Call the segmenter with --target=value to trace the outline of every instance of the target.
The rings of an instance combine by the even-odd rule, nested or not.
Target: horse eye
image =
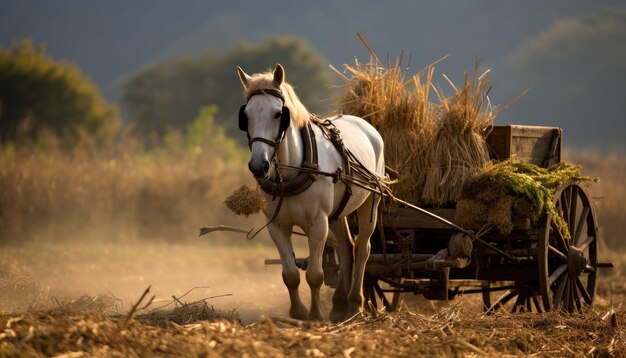
[[[278,119],[282,114],[282,112],[277,112],[274,117],[274,119]]]

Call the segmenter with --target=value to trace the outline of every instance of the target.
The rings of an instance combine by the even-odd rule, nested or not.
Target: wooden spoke
[[[538,296],[532,296],[532,300],[536,308],[537,312],[542,313],[543,313],[543,310],[539,303]]]
[[[562,217],[566,220],[568,219],[569,211],[569,194],[567,190],[564,190],[566,191],[562,194],[561,199]]]
[[[522,312],[524,308],[524,300],[525,302],[524,294],[520,293],[517,297],[517,298],[514,304],[512,312],[514,313],[517,312]]]
[[[570,300],[571,296],[570,291],[570,285],[571,287],[570,281],[568,277],[566,277],[565,280],[566,282],[564,294],[563,293],[564,298],[563,303],[564,301],[563,309],[569,311],[570,305]]]
[[[567,269],[567,264],[563,264],[557,268],[549,277],[548,279],[549,285],[552,285]]]
[[[548,247],[550,251],[551,252],[562,259],[566,261],[567,261],[567,256],[560,251],[558,249],[551,245],[548,246]]]
[[[569,244],[568,246],[565,240],[565,239],[559,229],[556,225],[553,225],[554,236],[558,245],[561,248],[561,252],[566,253],[564,254],[568,253],[569,249]]]
[[[555,296],[554,297],[554,304],[555,308],[559,306],[563,298],[563,295],[566,287],[567,281],[568,281],[566,276],[565,278],[561,279],[561,280],[558,285]]]
[[[569,290],[568,288],[569,294],[569,299],[567,302],[567,311],[568,313],[572,313],[574,310],[574,292],[575,288],[574,284],[570,278],[569,280]]]
[[[583,313],[582,309],[582,305],[580,300],[580,296],[578,293],[578,291],[576,285],[572,285],[573,287],[573,291],[572,289],[575,304],[576,308],[579,313]]]
[[[589,207],[584,207],[580,217],[578,223],[575,234],[573,234],[573,241],[574,245],[576,245],[581,236],[584,225],[586,223],[588,215],[589,215],[590,209]]]
[[[588,236],[584,241],[576,245],[578,249],[583,250],[593,241],[594,241],[595,237],[593,236]]]
[[[584,286],[584,285],[580,277],[576,277],[575,280],[577,286],[580,293],[587,304],[591,304],[592,302],[591,296],[589,294]]]
[[[578,198],[578,188],[577,186],[573,186],[570,191],[570,197],[569,218],[569,222],[568,220],[570,235],[574,232],[574,230],[576,222],[576,214]]]
[[[378,295],[380,297],[384,307],[391,307],[391,305],[388,300],[378,282],[377,280],[373,285],[374,289]]]
[[[391,280],[382,282],[380,278],[372,276],[366,274],[363,283],[363,292],[366,303],[368,300],[372,303],[371,307],[377,310],[383,307],[389,312],[394,311],[401,302],[401,289],[397,287],[402,283]],[[392,290],[386,290],[381,287],[381,282],[385,283]],[[391,300],[389,299],[388,295],[391,295]]]

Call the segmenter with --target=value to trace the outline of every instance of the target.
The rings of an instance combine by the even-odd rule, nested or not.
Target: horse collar
[[[299,171],[296,176],[287,180],[282,180],[280,176],[276,179],[257,180],[262,190],[266,193],[273,196],[294,196],[303,192],[310,187],[315,180],[314,174],[304,171]],[[314,132],[310,123],[308,123],[300,129],[304,150],[304,159],[301,167],[310,170],[319,170],[317,146]]]

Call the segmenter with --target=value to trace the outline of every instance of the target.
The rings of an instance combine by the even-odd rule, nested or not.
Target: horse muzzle
[[[250,171],[256,179],[267,179],[269,173],[270,167],[270,163],[267,159],[259,160],[253,160],[249,160],[248,167]]]

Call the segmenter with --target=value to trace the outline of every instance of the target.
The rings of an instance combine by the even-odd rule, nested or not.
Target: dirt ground
[[[498,313],[494,315],[483,315],[478,297],[466,296],[447,302],[433,302],[410,298],[398,312],[369,314],[339,324],[298,322],[287,319],[288,298],[277,266],[264,266],[263,259],[276,257],[274,249],[262,241],[231,244],[199,238],[197,244],[135,243],[120,244],[94,243],[34,243],[4,246],[0,256],[0,356],[54,356],[77,357],[100,356],[262,356],[355,357],[380,356],[626,356],[624,329],[626,316],[622,304],[626,289],[622,262],[625,255],[614,252],[610,258],[618,264],[611,274],[601,278],[596,305],[583,315]],[[326,314],[330,308],[330,289],[323,289]],[[134,311],[133,306],[150,285],[150,291]],[[300,292],[308,300],[305,279]],[[154,299],[149,307],[144,307],[153,294]]]

